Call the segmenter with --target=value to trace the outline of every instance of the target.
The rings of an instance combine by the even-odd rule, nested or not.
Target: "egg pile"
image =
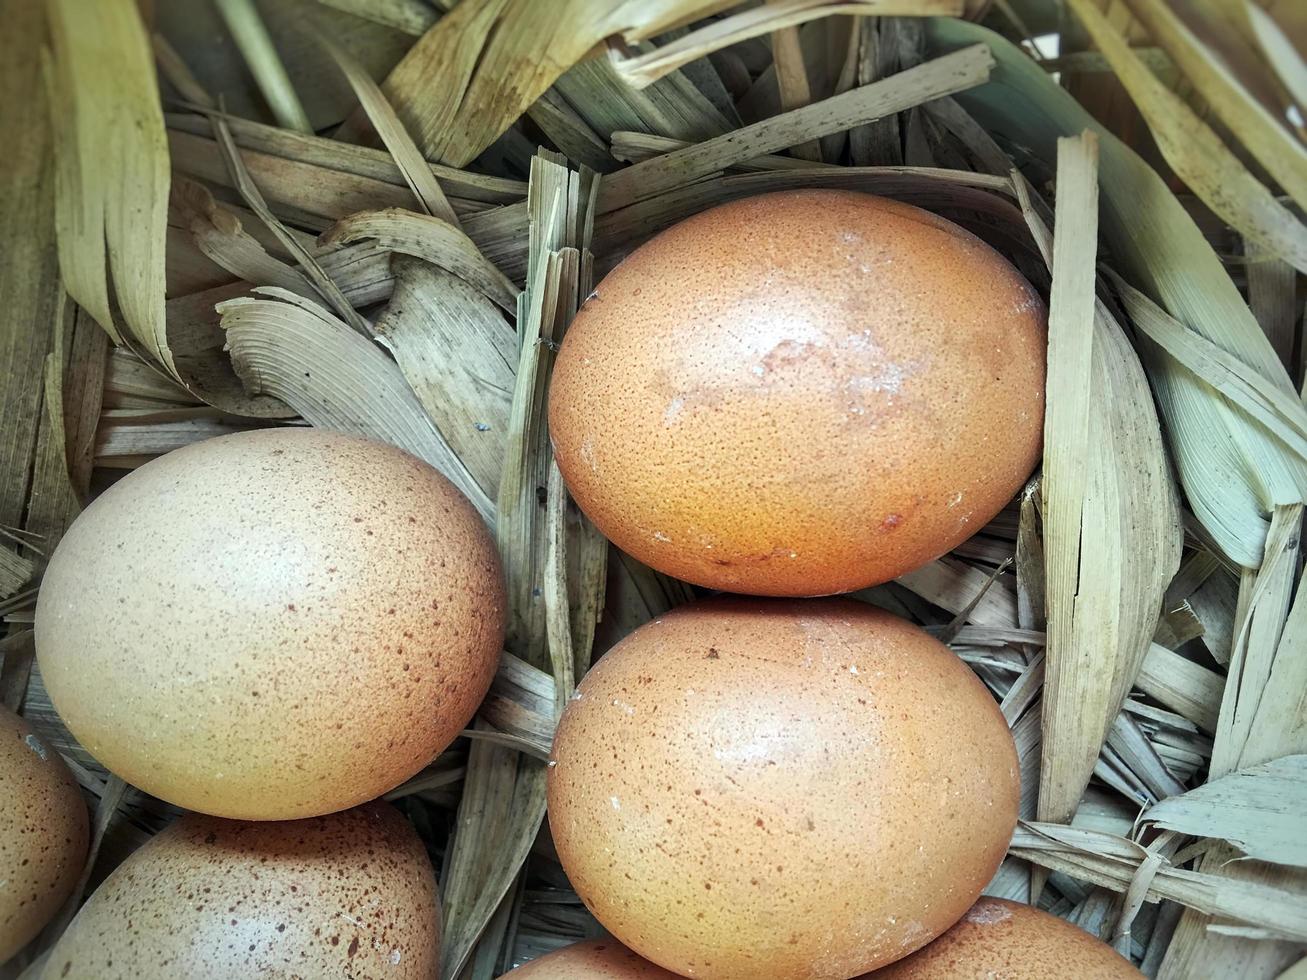
[[[1043,415],[1043,303],[1011,265],[970,233],[928,212],[860,193],[804,191],[750,198],[704,212],[656,236],[605,277],[566,333],[553,375],[548,417],[557,462],[578,505],[615,544],[656,569],[714,592],[635,629],[583,677],[560,720],[548,769],[548,828],[575,891],[611,936],[560,950],[514,971],[529,978],[792,978],[1042,976],[1049,964],[1084,963],[1083,976],[1131,976],[1134,968],[1096,940],[1041,912],[979,897],[1007,851],[1020,797],[1016,749],[999,707],[972,670],[922,629],[844,593],[893,579],[952,549],[996,515],[1037,464]],[[277,428],[201,442],[144,465],[97,498],[63,538],[44,577],[35,624],[40,674],[67,728],[110,771],[189,812],[131,856],[97,889],[48,956],[44,977],[302,976],[436,976],[440,917],[433,868],[414,829],[379,798],[419,772],[459,735],[488,691],[505,637],[506,592],[494,540],[469,502],[435,470],[398,449],[322,430]],[[0,960],[30,940],[74,889],[87,847],[87,816],[72,777],[17,719],[0,718],[26,818],[55,811],[38,831],[0,826],[0,877],[21,866],[33,898],[19,909],[0,890]]]
[[[504,583],[494,539],[472,506],[441,474],[405,452],[371,441],[315,429],[276,429],[222,437],[177,450],[134,471],[95,500],[62,538],[44,576],[35,623],[38,664],[51,700],[72,733],[106,767],[147,792],[192,811],[128,858],[88,900],[50,954],[44,975],[53,978],[259,976],[431,978],[437,969],[439,914],[434,873],[420,838],[396,810],[373,801],[420,771],[456,738],[486,694],[501,653],[507,615]],[[81,814],[81,834],[68,849],[85,852],[85,810],[79,798],[67,805]]]

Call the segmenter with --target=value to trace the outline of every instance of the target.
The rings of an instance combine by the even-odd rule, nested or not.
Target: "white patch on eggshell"
[[[1012,917],[1011,911],[999,903],[990,903],[982,900],[975,905],[965,914],[964,919],[969,922],[980,925],[990,925],[1006,921]]]

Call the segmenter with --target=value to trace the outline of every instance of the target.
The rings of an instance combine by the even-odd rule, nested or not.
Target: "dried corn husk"
[[[957,100],[991,130],[1005,133],[1045,162],[1052,161],[1055,138],[1090,128],[1099,134],[1102,183],[1102,227],[1123,275],[1176,319],[1243,361],[1280,388],[1290,383],[1270,344],[1198,227],[1156,174],[1134,152],[1102,128],[1076,102],[1018,49],[982,28],[961,22],[934,19],[923,22],[931,50],[944,51],[985,39],[998,62],[991,85],[958,94]],[[1194,513],[1218,546],[1233,561],[1250,568],[1260,563],[1267,527],[1265,515],[1273,504],[1302,501],[1307,484],[1307,467],[1289,457],[1254,422],[1209,389],[1170,356],[1146,344],[1140,350],[1159,403],[1177,472]]]
[[[129,337],[176,375],[164,319],[164,258],[169,180],[169,159],[149,41],[133,0],[107,0],[90,4],[69,0],[45,0],[51,29],[50,108],[56,139],[56,215],[61,273],[70,294],[120,343]],[[119,310],[126,332],[121,331],[113,307]]]
[[[1145,820],[1160,827],[1191,835],[1226,839],[1250,857],[1276,863],[1307,867],[1307,840],[1301,832],[1302,815],[1307,812],[1307,755],[1291,755],[1239,770],[1156,804],[1144,816]]]

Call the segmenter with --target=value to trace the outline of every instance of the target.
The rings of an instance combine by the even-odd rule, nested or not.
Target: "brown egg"
[[[505,593],[495,542],[469,502],[432,467],[393,447],[319,429],[276,429],[223,437],[192,445],[147,464],[113,486],[87,509],[62,540],[45,575],[36,615],[37,655],[53,703],[77,739],[109,769],[148,792],[188,809],[239,819],[289,819],[339,810],[379,796],[427,765],[462,729],[489,687],[504,637]]]
[[[88,844],[88,811],[77,784],[56,750],[41,739],[26,721],[0,705],[0,965],[34,938],[59,910],[73,890],[84,866]]]
[[[582,680],[557,729],[548,780],[549,820],[558,855],[578,894],[608,931],[640,955],[680,975],[716,978],[849,978],[901,957],[945,931],[972,905],[1005,853],[1016,819],[1019,790],[1015,747],[996,702],[966,665],[922,630],[873,607],[848,600],[772,601],[731,597],[684,606],[638,629],[618,645]]]
[[[945,219],[895,201],[845,191],[795,191],[754,197],[714,208],[672,227],[638,249],[607,276],[584,305],[567,334],[555,366],[549,405],[551,435],[561,472],[581,508],[616,545],[662,572],[711,588],[762,595],[828,595],[885,582],[942,554],[972,535],[1006,504],[1030,473],[1041,451],[1046,338],[1044,305],[1020,274],[988,245]]]
[[[635,953],[611,939],[595,939],[573,944],[531,961],[504,975],[524,980],[680,980],[677,976],[643,959]]]
[[[99,980],[111,977],[168,980],[180,977],[380,977],[428,980],[437,974],[440,915],[434,876],[424,847],[411,826],[391,806],[375,803],[341,813],[291,822],[237,822],[189,813],[144,845],[113,872],[87,902],[52,951],[43,976],[48,980]]]
[[[1141,977],[1141,972],[1109,946],[1065,920],[1024,904],[984,896],[947,932],[911,956],[869,975],[865,980],[1045,980],[1052,977],[1073,977],[1077,980],[1128,980]]]

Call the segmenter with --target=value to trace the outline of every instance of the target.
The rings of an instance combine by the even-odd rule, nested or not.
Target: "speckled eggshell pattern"
[[[612,939],[595,939],[573,944],[531,961],[503,976],[520,980],[679,980],[678,976],[654,965]]]
[[[1048,980],[1053,977],[1085,980],[1137,980],[1144,975],[1109,946],[1065,920],[1027,905],[984,896],[947,932],[918,952],[861,980]]]
[[[144,845],[113,872],[86,903],[50,955],[42,980],[172,980],[189,977],[432,980],[437,976],[440,913],[434,875],[424,847],[409,823],[388,805],[376,803],[337,814],[291,822],[238,822],[189,813]]]
[[[38,934],[60,909],[75,886],[86,858],[88,843],[88,812],[78,785],[57,751],[40,737],[24,719],[0,705],[0,965],[10,958]]]
[[[911,206],[852,191],[803,190],[763,195],[719,206],[669,228],[630,255],[599,284],[566,334],[553,374],[548,414],[554,448],[569,489],[585,513],[619,547],[662,572],[710,588],[759,595],[831,595],[885,582],[950,550],[977,531],[1005,505],[1032,471],[1041,451],[1046,342],[1046,309],[1036,292],[999,253],[951,222]]]
[[[401,449],[317,429],[269,429],[200,442],[149,463],[115,484],[83,513],[58,546],[45,576],[36,615],[37,656],[53,704],[76,737],[105,766],[138,787],[185,808],[236,819],[290,819],[336,811],[379,796],[423,768],[456,737],[486,693],[502,648],[505,616],[504,582],[492,536],[469,502],[438,472]]]
[[[718,980],[845,980],[910,953],[947,929],[970,907],[1001,861],[1015,825],[1019,790],[1016,749],[997,705],[981,682],[952,652],[915,626],[865,604],[843,599],[788,601],[729,597],[684,606],[647,624],[621,642],[583,679],[558,725],[548,777],[548,813],[559,858],[580,897],[613,936],[642,956],[680,975]]]

